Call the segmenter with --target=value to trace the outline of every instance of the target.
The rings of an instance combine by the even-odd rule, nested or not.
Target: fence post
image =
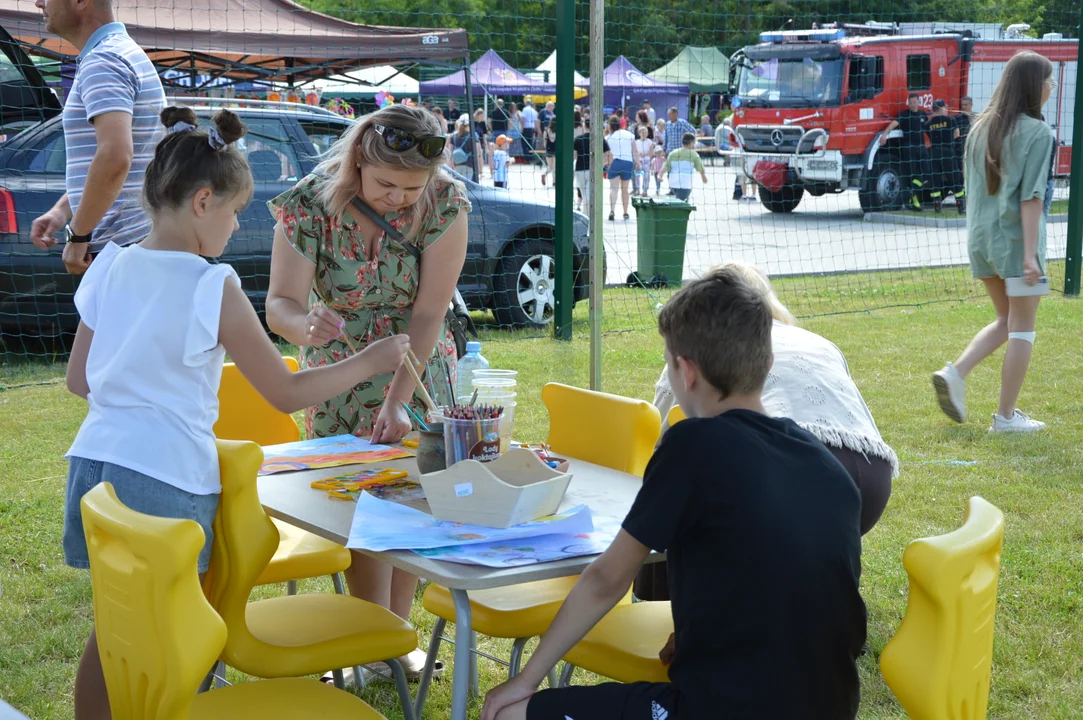
[[[1083,249],[1083,120],[1083,93],[1079,90],[1078,57],[1077,66],[1074,111],[1075,121],[1073,125],[1071,163],[1071,173],[1069,183],[1069,204],[1064,291],[1065,296],[1080,296],[1081,256]],[[1083,5],[1080,7],[1080,28],[1083,29]]]
[[[602,134],[604,81],[604,0],[590,0],[589,54],[590,60],[590,112],[592,123],[590,135],[592,163],[590,167],[591,179],[588,192],[592,195],[587,199],[589,209],[590,257],[589,303],[590,307],[590,390],[602,391],[602,312],[603,293],[605,284],[603,222],[603,180],[602,176],[603,138]]]
[[[556,8],[557,61],[556,83],[557,89],[556,117],[557,127],[555,192],[556,190],[556,235],[554,244],[555,266],[554,338],[562,340],[572,340],[572,315],[574,307],[574,294],[573,261],[574,257],[573,228],[573,141],[575,33],[575,0],[558,0]]]

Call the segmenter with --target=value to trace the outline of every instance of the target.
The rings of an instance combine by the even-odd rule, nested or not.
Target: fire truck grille
[[[805,131],[801,127],[781,126],[740,126],[736,129],[746,150],[752,152],[775,153],[798,153],[798,144]]]

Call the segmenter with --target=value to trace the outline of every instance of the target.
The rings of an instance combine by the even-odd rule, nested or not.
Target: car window
[[[300,177],[300,165],[294,148],[291,143],[285,127],[281,120],[275,118],[249,117],[243,118],[248,130],[245,137],[238,141],[236,147],[247,157],[255,182],[296,182]],[[211,122],[204,119],[204,124]]]
[[[316,157],[324,155],[350,126],[346,123],[306,120],[298,120],[299,124],[304,131],[315,148]]]
[[[32,173],[65,174],[66,168],[66,149],[63,132],[59,130],[48,136],[36,144],[33,150],[33,155],[28,165],[27,170]]]

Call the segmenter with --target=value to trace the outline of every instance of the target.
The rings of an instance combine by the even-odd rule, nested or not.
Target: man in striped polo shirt
[[[150,230],[150,221],[140,203],[145,169],[161,136],[160,113],[165,106],[165,94],[156,70],[144,51],[129,37],[122,23],[115,22],[110,0],[36,0],[45,17],[47,29],[80,49],[77,71],[62,114],[66,152],[66,193],[49,212],[34,221],[31,231],[32,241],[43,250],[56,244],[55,234],[67,225],[67,239],[62,256],[66,267],[72,274],[83,274],[95,254],[110,241],[124,246],[142,240]]]

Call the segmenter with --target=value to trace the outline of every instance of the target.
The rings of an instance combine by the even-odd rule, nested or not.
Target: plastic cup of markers
[[[464,460],[476,460],[480,462],[490,462],[498,458],[501,454],[500,429],[503,416],[492,419],[474,420],[459,419],[444,417],[441,421],[443,426],[447,468]]]

